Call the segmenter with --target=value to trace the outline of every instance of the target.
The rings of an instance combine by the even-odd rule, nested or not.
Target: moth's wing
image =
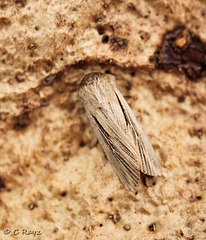
[[[134,189],[139,181],[140,175],[140,169],[135,160],[131,155],[133,154],[129,151],[124,149],[129,149],[121,142],[123,141],[118,141],[115,133],[113,132],[111,135],[111,131],[106,131],[102,124],[98,121],[98,119],[89,112],[88,113],[89,110],[85,107],[87,114],[93,128],[102,147],[105,153],[107,158],[113,167],[120,180],[123,184],[128,190],[134,190]],[[101,116],[101,110],[96,110],[96,115],[99,111],[99,113],[104,122],[106,120],[102,114]]]
[[[146,135],[142,129],[140,125],[136,119],[132,111],[122,95],[115,87],[115,90],[116,94],[120,101],[121,103],[123,113],[124,111],[125,118],[128,122],[128,125],[133,133],[133,137],[135,142],[136,148],[137,148],[139,152],[141,157],[140,170],[144,173],[148,175],[155,176],[157,176],[161,174],[161,169],[158,161],[155,155],[153,148],[150,143],[147,136]]]

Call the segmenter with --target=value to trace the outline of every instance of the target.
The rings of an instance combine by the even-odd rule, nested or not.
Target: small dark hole
[[[104,3],[103,6],[103,8],[108,8],[110,6],[108,4]]]
[[[155,232],[156,228],[156,224],[154,223],[153,223],[149,225],[148,228],[150,231]]]
[[[43,81],[42,81],[44,85],[48,85],[52,83],[54,80],[56,76],[56,74],[51,75],[47,76],[44,80],[43,78]]]
[[[110,70],[106,70],[105,73],[107,74],[111,74],[111,71]]]
[[[112,196],[111,198],[108,198],[108,199],[111,203],[113,200]]]
[[[61,194],[62,197],[65,197],[67,194],[66,190],[65,192],[64,190]]]
[[[37,31],[40,29],[39,26],[36,26],[35,29]]]
[[[128,231],[132,228],[131,227],[129,224],[125,224],[123,228],[124,228],[124,230]]]
[[[180,103],[184,102],[185,98],[181,96],[182,97],[178,97],[178,102]]]
[[[28,205],[28,207],[31,211],[32,210],[37,207],[38,207],[38,205],[34,203],[32,203]]]
[[[104,224],[99,224],[99,227],[102,227],[103,225]]]
[[[3,180],[4,179],[0,177],[0,189],[2,189],[6,187],[5,185],[5,181]]]
[[[197,200],[201,200],[203,198],[200,196],[198,196],[194,199]]]
[[[99,34],[99,35],[103,35],[105,33],[105,29],[104,26],[99,26],[98,25],[97,30]]]
[[[152,64],[155,60],[154,56],[150,56],[152,57],[149,57],[149,60]]]
[[[136,73],[135,72],[131,72],[131,76],[134,77]]]
[[[80,143],[80,147],[84,147],[86,145],[85,142],[81,141]]]
[[[108,44],[109,39],[108,35],[104,35],[102,38],[102,43],[106,44],[107,42]]]
[[[53,233],[57,233],[58,232],[58,228],[56,226],[53,230]]]

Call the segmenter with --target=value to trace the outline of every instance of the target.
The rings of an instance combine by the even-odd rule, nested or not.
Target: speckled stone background
[[[90,239],[95,240],[113,239],[124,240],[174,240],[179,239],[194,240],[206,238],[206,204],[205,199],[206,137],[206,3],[202,0],[159,0],[155,1],[143,0],[68,1],[64,0],[0,0],[0,7],[0,194],[0,239],[5,240],[35,239],[76,240]],[[93,133],[77,95],[78,86],[84,74],[92,71],[99,71],[115,75],[118,87],[128,102],[151,141],[162,167],[162,177],[150,178],[143,175],[139,184],[134,192],[125,190],[107,160]]]

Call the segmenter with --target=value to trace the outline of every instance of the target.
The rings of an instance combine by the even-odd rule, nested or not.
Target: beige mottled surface
[[[0,239],[6,240],[21,239],[54,239],[58,240],[69,239],[82,240],[86,239],[99,240],[107,239],[142,240],[156,239],[160,240],[181,239],[193,240],[206,238],[205,166],[206,154],[206,78],[203,77],[196,81],[191,81],[183,74],[158,70],[149,59],[153,56],[165,33],[180,25],[184,25],[206,43],[206,6],[204,1],[179,0],[171,1],[108,1],[56,1],[6,0],[0,2],[0,127],[1,134],[0,143]],[[116,76],[117,86],[124,95],[151,141],[162,166],[162,176],[155,179],[142,178],[135,192],[129,192],[124,189],[104,155],[91,129],[82,106],[77,97],[77,89],[80,81],[85,74],[92,71],[109,72]],[[40,236],[25,235],[23,229],[42,232]],[[11,230],[10,234],[4,235],[5,228]],[[14,236],[16,228],[20,233]]]

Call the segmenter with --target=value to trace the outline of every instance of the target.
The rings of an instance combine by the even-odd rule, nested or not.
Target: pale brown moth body
[[[116,173],[123,184],[128,190],[134,190],[139,181],[140,175],[140,171],[147,175],[156,176],[161,174],[160,166],[158,162],[153,149],[146,135],[143,131],[126,101],[115,85],[115,81],[114,76],[95,72],[85,75],[81,82],[79,89],[79,96],[82,101],[88,117],[107,158],[112,165]]]

